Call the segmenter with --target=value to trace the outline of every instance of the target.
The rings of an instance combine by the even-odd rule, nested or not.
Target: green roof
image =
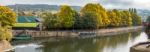
[[[33,23],[37,22],[37,18],[36,20],[37,17],[33,16],[18,16],[17,18],[17,22],[20,23]]]
[[[15,23],[13,27],[37,27],[39,23]]]

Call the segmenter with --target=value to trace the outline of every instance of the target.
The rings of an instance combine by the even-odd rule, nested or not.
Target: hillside
[[[16,12],[16,10],[19,11],[48,11],[46,10],[53,11],[58,11],[60,7],[60,5],[55,5],[41,4],[33,4],[35,5],[27,4],[17,4],[13,5],[9,5],[7,6],[15,10]],[[147,17],[148,15],[149,17],[150,11],[150,10],[139,9],[137,10],[139,15],[142,16],[143,22]],[[80,11],[81,7],[79,6],[71,6],[74,10],[79,11]],[[109,10],[111,10],[110,8]]]
[[[17,4],[13,5],[9,5],[7,6],[15,10],[22,11],[30,11],[28,10],[35,11],[42,11],[46,10],[55,11],[59,10],[60,6],[58,5],[53,5],[41,4],[37,4],[33,5],[29,4]],[[82,7],[78,6],[70,6],[77,11],[80,11],[80,8]]]

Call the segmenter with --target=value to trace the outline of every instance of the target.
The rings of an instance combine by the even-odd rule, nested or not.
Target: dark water
[[[89,38],[72,38],[74,39],[70,38],[48,38],[34,39],[33,41],[29,41],[19,42],[20,41],[13,42],[14,46],[15,46],[15,50],[13,51],[18,52],[129,52],[129,48],[133,45],[139,42],[147,41],[147,37],[145,33],[143,32],[135,32],[131,33],[127,33],[119,35],[105,37]]]

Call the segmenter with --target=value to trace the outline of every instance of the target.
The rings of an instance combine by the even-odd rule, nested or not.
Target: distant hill
[[[60,6],[58,5],[54,5],[40,4],[32,4],[34,5],[28,4],[17,4],[13,5],[8,5],[8,7],[13,8],[11,9],[22,11],[30,11],[28,10],[35,11],[41,11],[46,10],[55,11],[59,10]],[[81,7],[79,6],[70,6],[77,11],[80,11]]]
[[[60,7],[60,5],[55,5],[41,4],[33,4],[35,5],[27,4],[17,4],[13,5],[9,5],[7,6],[15,10],[16,12],[16,10],[21,11],[31,11],[29,10],[34,11],[46,11],[44,10],[48,11],[46,10],[51,11],[58,11]],[[140,9],[137,10],[139,15],[143,17],[141,18],[144,20],[148,17],[146,16],[150,16],[150,10]],[[83,7],[77,6],[70,6],[77,11],[81,11],[79,10]],[[118,9],[121,10],[125,10],[123,9]],[[106,10],[110,10],[112,9],[108,9]]]

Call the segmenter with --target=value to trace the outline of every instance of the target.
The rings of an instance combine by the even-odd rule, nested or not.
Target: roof
[[[18,16],[17,21],[19,23],[31,23],[40,22],[35,18],[37,18],[39,17],[31,16]]]
[[[13,27],[37,27],[39,24],[40,23],[15,23]]]
[[[40,21],[36,19],[39,17],[33,16],[18,16],[17,20],[17,24],[16,22],[13,27],[33,27],[34,28],[38,26],[40,24],[38,22]]]

